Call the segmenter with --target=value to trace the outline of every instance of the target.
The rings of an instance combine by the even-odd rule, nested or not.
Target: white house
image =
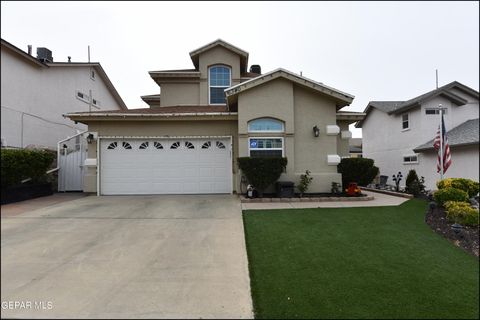
[[[404,177],[400,184],[404,187],[406,176],[410,169],[415,169],[419,177],[424,176],[427,189],[432,190],[436,188],[436,183],[440,178],[436,170],[437,155],[433,148],[433,141],[440,123],[440,116],[439,105],[444,111],[444,117],[453,162],[444,177],[460,177],[473,179],[479,181],[479,140],[478,136],[479,100],[479,92],[455,81],[407,101],[370,101],[365,110],[366,116],[364,120],[357,122],[356,127],[362,128],[363,146],[363,157],[373,159],[380,170],[380,174],[388,176],[388,183],[393,184],[392,175],[401,172]]]
[[[87,129],[86,125],[75,122],[62,116],[65,113],[82,111],[117,110],[127,110],[127,107],[99,63],[70,62],[54,62],[50,51],[45,48],[37,48],[37,57],[32,56],[31,47],[25,52],[6,41],[1,39],[1,140],[2,146],[19,148],[33,146],[55,149],[58,141]]]

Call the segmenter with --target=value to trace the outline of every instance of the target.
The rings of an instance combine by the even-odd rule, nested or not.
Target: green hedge
[[[253,185],[258,191],[261,195],[266,188],[278,180],[280,176],[285,169],[287,164],[287,158],[260,158],[242,157],[238,159],[238,165],[241,170],[246,177],[249,183]]]
[[[435,192],[434,195],[434,200],[438,203],[442,205],[447,202],[449,201],[453,201],[468,202],[469,200],[467,192],[464,191],[456,188],[450,187],[442,189],[441,189]]]
[[[33,182],[40,182],[45,176],[46,171],[50,168],[56,155],[52,152],[43,150],[25,149],[1,149],[1,185],[2,189],[18,184],[24,179],[31,178]]]
[[[337,167],[337,171],[342,174],[342,181],[344,189],[351,182],[355,182],[361,186],[365,186],[371,183],[378,173],[379,171],[378,167],[374,166],[374,160],[366,158],[343,158]]]
[[[437,182],[437,186],[439,190],[447,188],[454,188],[462,190],[466,192],[467,192],[469,197],[474,197],[479,191],[479,182],[474,181],[474,180],[462,178],[447,178]]]

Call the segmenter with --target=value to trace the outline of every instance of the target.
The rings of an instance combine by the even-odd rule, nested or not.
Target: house
[[[58,141],[88,129],[86,125],[64,118],[61,114],[77,111],[102,110],[127,110],[127,107],[106,74],[100,63],[70,62],[53,62],[52,52],[45,48],[37,48],[37,57],[32,56],[31,45],[26,52],[1,38],[1,137],[2,147],[41,147],[56,149]]]
[[[85,178],[84,190],[102,195],[125,194],[171,194],[228,193],[245,191],[245,181],[238,169],[236,161],[237,157],[288,157],[288,165],[280,179],[298,183],[300,175],[310,170],[314,179],[309,192],[330,192],[331,182],[341,182],[341,176],[336,170],[341,156],[348,156],[348,141],[351,136],[347,125],[363,119],[364,113],[341,111],[343,107],[350,105],[354,97],[349,94],[281,68],[262,74],[260,65],[253,65],[248,69],[248,52],[219,39],[189,53],[194,69],[152,71],[148,74],[160,86],[159,94],[141,96],[151,107],[140,109],[69,113],[65,115],[74,121],[87,124],[95,140],[86,160],[89,169]]]
[[[440,123],[440,109],[443,113],[451,152],[452,162],[444,177],[457,177],[468,178],[478,181],[479,175],[478,165],[479,161],[478,121],[479,115],[479,92],[455,81],[414,98],[407,101],[370,101],[365,110],[366,117],[357,123],[355,127],[362,128],[363,146],[363,157],[374,159],[375,165],[379,167],[381,175],[387,175],[391,184],[392,175],[401,172],[404,177],[400,184],[405,186],[405,179],[410,169],[415,169],[419,177],[424,176],[427,189],[434,190],[440,177],[436,170],[437,155],[433,148],[433,141]]]
[[[362,138],[351,138],[349,141],[349,156],[352,158],[356,158],[356,157],[360,158],[363,157],[362,154]]]

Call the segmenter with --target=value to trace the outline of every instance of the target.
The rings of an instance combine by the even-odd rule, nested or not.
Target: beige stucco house
[[[347,125],[363,119],[364,113],[346,112],[340,110],[351,103],[354,96],[284,69],[278,69],[262,74],[258,65],[254,65],[248,70],[248,53],[220,39],[190,52],[194,69],[154,71],[148,73],[160,88],[160,93],[141,97],[151,108],[107,111],[70,113],[65,116],[75,121],[87,124],[94,138],[86,162],[88,169],[85,179],[84,192],[95,192],[100,195],[119,194],[146,194],[223,193],[244,192],[245,183],[235,161],[238,157],[283,156],[288,159],[288,166],[280,179],[298,183],[301,174],[310,169],[314,178],[309,192],[330,192],[331,182],[341,182],[341,176],[337,172],[337,166],[342,156],[348,156],[350,133]]]

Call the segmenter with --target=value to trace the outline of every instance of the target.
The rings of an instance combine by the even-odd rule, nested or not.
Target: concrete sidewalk
[[[364,207],[387,206],[398,206],[409,199],[406,198],[388,195],[370,191],[364,193],[375,198],[374,200],[366,201],[343,201],[321,202],[300,202],[280,203],[276,202],[262,203],[242,203],[242,210],[251,210],[274,209],[290,209],[313,208],[333,208],[356,207]]]

